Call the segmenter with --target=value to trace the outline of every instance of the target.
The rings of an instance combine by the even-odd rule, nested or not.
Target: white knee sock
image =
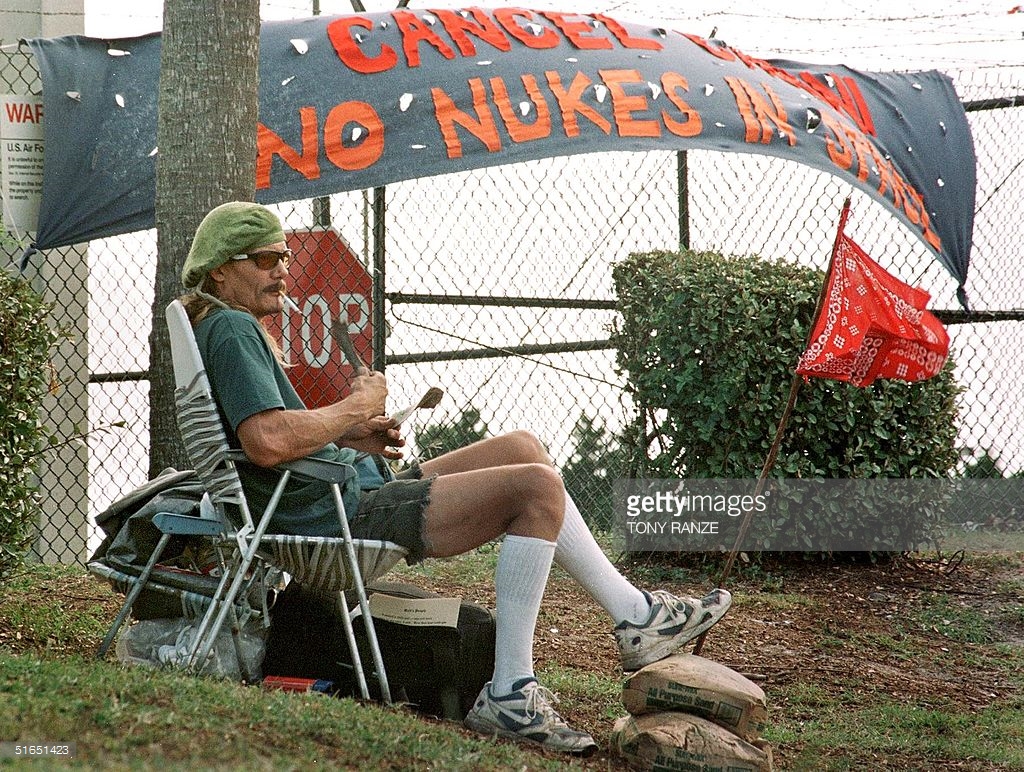
[[[650,604],[644,594],[624,577],[612,564],[594,538],[573,500],[567,493],[564,519],[556,544],[554,561],[581,585],[612,618],[616,624],[625,621],[637,623],[645,621],[649,616]]]
[[[496,601],[496,658],[491,690],[495,696],[511,693],[514,681],[533,676],[533,640],[537,617],[555,549],[555,543],[536,538],[507,534],[502,545],[495,573]]]

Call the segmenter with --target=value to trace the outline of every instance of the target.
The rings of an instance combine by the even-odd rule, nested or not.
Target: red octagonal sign
[[[344,313],[348,319],[348,331],[357,353],[368,363],[372,361],[372,340],[371,313],[372,281],[367,269],[334,229],[294,230],[287,235],[287,245],[294,253],[289,273],[289,295],[299,309],[286,308],[279,318],[272,319],[268,325],[272,333],[281,343],[286,360],[293,365],[286,372],[299,395],[310,409],[338,401],[348,393],[353,368],[331,337],[330,329],[333,321]]]

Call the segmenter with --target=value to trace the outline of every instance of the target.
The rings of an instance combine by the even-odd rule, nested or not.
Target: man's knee
[[[516,430],[501,436],[506,444],[510,462],[519,463],[538,463],[550,465],[551,461],[546,448],[543,444],[534,434],[527,430]]]
[[[535,516],[559,529],[564,515],[565,501],[564,489],[561,477],[553,467],[541,462],[535,462],[524,465],[520,468],[520,478],[526,485],[526,490],[522,492],[527,496],[531,504],[530,509]]]

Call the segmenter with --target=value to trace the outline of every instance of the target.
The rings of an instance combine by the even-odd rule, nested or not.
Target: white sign
[[[34,232],[36,228],[43,184],[44,137],[43,130],[43,102],[41,96],[3,95],[0,99],[0,184],[0,194],[3,200],[3,221],[7,229],[16,233]]]
[[[409,626],[432,626],[457,627],[461,602],[461,598],[406,598],[394,596],[379,592],[370,596],[369,601],[371,615],[375,618]]]

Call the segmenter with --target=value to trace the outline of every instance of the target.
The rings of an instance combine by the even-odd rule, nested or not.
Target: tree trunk
[[[183,292],[180,273],[194,233],[203,216],[213,207],[230,200],[255,200],[256,125],[258,113],[259,0],[165,0],[159,101],[156,212],[158,251],[150,353],[150,477],[168,467],[189,468],[175,423],[173,397],[173,375],[164,310],[168,303]]]

